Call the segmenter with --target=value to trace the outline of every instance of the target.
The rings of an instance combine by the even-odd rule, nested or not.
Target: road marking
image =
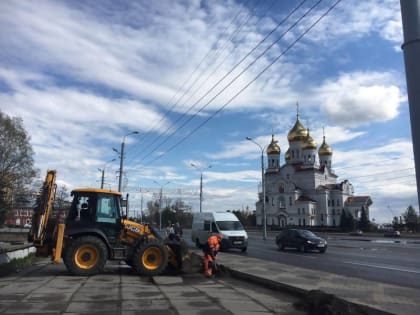
[[[420,274],[420,271],[409,269],[395,267],[381,266],[382,265],[367,264],[354,262],[344,261],[344,263],[356,265],[369,267],[385,269],[397,271],[413,273]]]

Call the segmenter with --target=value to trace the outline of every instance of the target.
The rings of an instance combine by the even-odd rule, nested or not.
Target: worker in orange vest
[[[216,257],[218,252],[220,248],[220,244],[222,237],[223,236],[219,234],[217,235],[212,235],[209,237],[207,242],[202,248],[204,256],[204,274],[206,277],[210,277],[214,276],[214,272],[216,267]]]

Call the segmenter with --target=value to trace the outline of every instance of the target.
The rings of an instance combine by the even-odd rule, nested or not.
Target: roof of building
[[[274,139],[274,135],[273,133],[271,142],[267,148],[266,152],[268,153],[266,154],[280,154],[281,150],[279,145],[276,143],[279,142]]]
[[[371,205],[372,204],[372,200],[371,200],[370,196],[351,196],[350,198],[349,196],[345,202],[346,205],[350,205],[363,204]]]
[[[307,196],[301,195],[303,196],[301,196],[296,200],[299,202],[315,202],[316,204],[316,201],[312,199]]]

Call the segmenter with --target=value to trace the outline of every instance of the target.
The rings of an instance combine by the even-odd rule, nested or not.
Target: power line
[[[215,54],[221,50],[217,50],[216,53],[213,51],[213,47],[217,47],[219,42],[222,40],[222,36],[226,34],[231,25],[233,25],[239,16],[242,12],[242,8],[240,8],[235,15],[228,26],[223,30],[222,34],[216,42],[215,44],[211,45],[211,47],[192,72],[188,77],[179,87],[176,92],[171,98],[168,104],[169,105],[192,78],[199,69],[206,59],[208,59],[212,52]],[[143,140],[142,144],[144,147],[144,139],[150,134],[152,130],[162,122],[174,108],[178,105],[180,101],[185,95],[189,93],[190,89],[192,88],[203,73],[207,71],[207,68],[202,69],[201,73],[197,75],[194,81],[190,85],[182,94],[177,100],[177,101],[170,106],[166,111],[159,121],[155,122],[152,127],[151,126],[141,140]],[[237,34],[238,27],[233,33],[233,34]],[[133,152],[133,155],[139,151],[140,147],[139,145],[139,149],[135,152]],[[232,40],[232,35],[231,37],[229,40]],[[225,45],[222,50],[227,46]],[[243,5],[246,6],[246,3]]]
[[[261,58],[288,33],[317,6],[324,0],[320,0],[311,7],[298,19],[284,32],[280,36],[277,40],[274,41],[267,47],[237,75],[229,82],[214,96],[193,115],[189,118],[163,141],[159,144],[140,161],[142,161],[156,151],[161,146],[165,143],[181,129],[201,112],[222,93],[229,87],[245,72]],[[304,0],[294,9],[270,32],[266,36],[263,40],[262,40],[249,52],[229,71],[198,100],[192,105],[194,106],[212,91],[230,74],[253,52],[276,30],[306,1]],[[286,50],[271,63],[232,98],[223,106],[206,120],[204,124],[200,125],[198,129],[213,117],[230,103],[270,67],[293,46],[297,42],[293,42]],[[185,140],[190,135],[196,131],[191,132],[181,142],[177,142],[176,146]]]
[[[308,28],[303,32],[280,54],[271,62],[253,79],[247,84],[238,92],[213,114],[180,140],[168,149],[165,153],[172,151],[176,147],[183,142],[214,117],[220,112],[228,105],[239,95],[247,88],[253,83],[263,74],[276,62],[283,56],[301,39],[314,27],[332,10],[336,7],[341,0],[338,0],[325,12]],[[150,162],[151,163],[160,159],[164,155],[162,154],[155,158],[155,160]],[[231,85],[232,81],[225,87],[226,88]],[[216,95],[216,96],[221,95],[219,94],[225,90],[223,90]],[[235,80],[239,77],[237,76],[234,80]],[[213,97],[210,101],[214,100]],[[241,71],[240,75],[243,73]]]
[[[147,145],[141,148],[143,151],[147,151],[149,147],[161,138],[174,127],[181,120],[205,97],[229,74],[240,64],[243,60],[239,63],[221,79],[197,101],[192,105],[180,116],[172,123],[167,127],[165,131],[155,136],[151,142]],[[229,39],[225,43],[221,50],[216,51],[213,61],[215,63],[227,48],[229,43],[233,41],[236,36],[246,24],[252,16],[251,11],[247,17],[236,29],[231,35]],[[202,82],[185,101],[186,103],[198,92],[211,76],[215,74],[220,68],[226,60],[232,53],[236,49],[234,48],[219,64],[214,67],[212,72],[207,75]],[[187,90],[177,101],[171,109],[171,110],[179,103],[182,98],[188,94],[193,86],[199,81],[200,75],[203,75],[207,71],[203,71],[196,78]],[[146,153],[140,161],[140,162],[144,160],[147,156],[153,153],[156,149],[167,141],[167,139],[160,144],[153,150],[148,154]],[[275,0],[267,7],[266,12],[273,6]],[[253,7],[252,11],[255,11],[257,6]],[[307,0],[304,0],[299,7],[303,4]],[[252,52],[252,50],[248,55],[243,58],[244,59]],[[169,138],[173,136],[170,134]],[[178,131],[178,129],[174,132]]]

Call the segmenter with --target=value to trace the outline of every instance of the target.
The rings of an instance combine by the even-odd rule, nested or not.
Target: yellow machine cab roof
[[[121,192],[120,192],[113,190],[108,189],[94,188],[77,188],[72,191],[72,193],[81,192],[85,192],[100,193],[113,194],[117,195],[121,195]]]

